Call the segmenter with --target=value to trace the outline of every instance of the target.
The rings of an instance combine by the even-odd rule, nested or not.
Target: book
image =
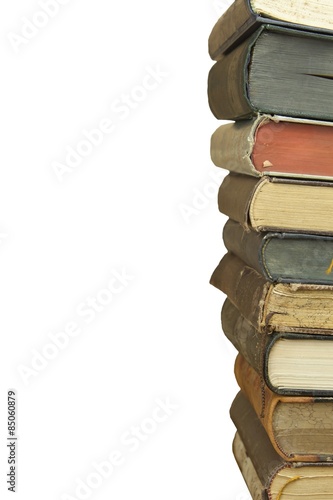
[[[221,315],[222,328],[225,335],[271,391],[279,395],[296,396],[333,397],[333,333],[320,335],[310,333],[276,332],[269,334],[259,332],[241,315],[239,311],[227,298],[223,305]]]
[[[333,219],[329,214],[333,213],[333,183],[326,181],[320,181],[300,179],[294,179],[271,177],[266,176],[259,179],[250,176],[230,173],[224,179],[218,193],[218,202],[219,210],[231,219],[240,223],[247,229],[251,228],[257,231],[265,231],[269,230],[285,232],[295,232],[333,234]]]
[[[225,55],[211,67],[208,79],[208,97],[211,110],[217,119],[234,120],[250,118],[259,113],[275,114],[284,116],[299,117],[329,121],[333,121],[333,108],[330,104],[333,98],[333,60],[331,56],[333,48],[333,36],[296,30],[269,25],[264,25],[233,50]]]
[[[233,451],[235,458],[253,499],[258,500],[298,500],[319,500],[332,498],[333,486],[333,464],[329,462],[292,462],[284,460],[274,449],[265,430],[252,407],[240,392],[231,406],[230,415],[237,429],[233,444]]]
[[[333,324],[333,287],[328,285],[271,283],[255,270],[248,266],[235,255],[228,253],[222,259],[212,275],[210,283],[223,292],[238,309],[241,314],[260,332],[271,332],[275,331],[286,332],[304,332],[322,334],[324,330],[332,334]]]
[[[215,165],[235,173],[250,175],[260,177],[265,175],[316,178],[333,180],[333,123],[295,118],[266,115],[260,115],[252,120],[245,120],[220,126],[211,137],[211,158]]]
[[[231,49],[250,34],[262,24],[273,23],[284,25],[288,23],[295,28],[320,31],[333,30],[333,5],[331,1],[319,0],[308,0],[305,9],[303,2],[292,2],[289,0],[236,0],[219,19],[215,25],[209,38],[209,53],[212,59],[218,60],[224,52]]]
[[[273,232],[258,232],[251,230],[247,230],[239,223],[229,219],[223,228],[223,239],[226,249],[238,257],[261,274],[268,280],[272,282],[322,284],[333,285],[333,237],[320,235],[297,233]]]
[[[266,432],[275,451],[286,461],[309,462],[332,462],[333,456],[333,398],[323,398],[280,396],[275,394],[262,384],[258,375],[245,361],[243,364],[240,356],[236,358],[235,373],[244,400],[244,407],[251,406]]]

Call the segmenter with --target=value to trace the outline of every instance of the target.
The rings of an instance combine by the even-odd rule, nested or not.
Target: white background
[[[142,1],[70,0],[24,43],[17,37],[15,52],[13,35],[21,35],[27,20],[44,21],[38,1],[17,0],[1,4],[0,177],[0,285],[1,383],[0,400],[1,498],[14,498],[7,490],[7,389],[16,388],[18,401],[17,500],[57,500],[79,498],[75,492],[78,480],[85,481],[95,470],[92,464],[104,462],[117,449],[122,455],[122,464],[85,498],[127,500],[246,500],[250,499],[230,449],[235,431],[229,417],[229,407],[237,391],[233,370],[235,352],[222,334],[219,317],[224,296],[208,284],[209,278],[224,252],[221,233],[225,219],[218,213],[215,193],[218,181],[210,176],[226,174],[212,166],[209,155],[209,138],[219,124],[209,110],[206,95],[207,74],[212,63],[208,56],[207,41],[211,28],[230,1],[196,0]],[[114,128],[80,163],[60,179],[54,171],[54,161],[65,164],[66,152],[85,139],[83,132],[96,129],[105,118],[114,122]],[[133,447],[123,444],[123,436],[151,418],[158,402],[170,400],[177,409]],[[60,333],[72,321],[81,331],[39,369],[22,376],[22,370],[32,369],[33,358],[50,344],[50,334]],[[128,283],[88,322],[78,312],[91,297],[102,296],[115,271],[128,277]],[[133,108],[121,113],[116,103],[132,94]],[[155,80],[146,76],[155,71],[162,75]],[[149,81],[150,90],[142,90],[142,84]]]

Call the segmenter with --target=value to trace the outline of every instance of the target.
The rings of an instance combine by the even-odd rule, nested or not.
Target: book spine
[[[266,296],[270,293],[271,284],[265,280],[262,276],[253,269],[245,265],[239,258],[229,252],[223,258],[213,273],[210,283],[227,295],[231,302],[237,307],[240,312],[257,330],[261,331],[264,326],[263,315]]]
[[[279,400],[279,396],[270,391],[264,382],[264,381],[241,354],[238,354],[235,361],[235,377],[240,388],[252,406],[258,418],[260,418],[261,422],[270,438],[271,441],[274,445],[272,422],[272,417],[274,409]],[[278,447],[275,451],[279,452]]]
[[[229,120],[238,119],[243,119],[252,117],[257,112],[252,107],[247,96],[247,69],[249,61],[252,38],[240,45],[230,53],[223,56],[222,59],[215,63],[209,72],[208,81],[208,97],[210,109],[216,118]]]
[[[255,469],[251,460],[247,453],[244,445],[238,432],[236,432],[232,448],[234,456],[241,472],[246,483],[250,493],[253,500],[267,500],[268,498],[266,490],[263,487]]]
[[[234,35],[241,30],[244,25],[252,24],[256,19],[251,10],[247,0],[235,0],[225,13],[222,15],[215,25],[209,37],[209,54],[212,59],[218,61],[222,56],[224,51],[224,47],[229,45],[228,41],[236,36]]]
[[[219,167],[240,174],[251,175],[258,178],[264,174],[259,172],[254,166],[251,160],[251,155],[253,151],[255,132],[261,122],[265,120],[261,117],[254,121],[246,120],[220,126],[213,134],[211,140],[211,158],[214,164]]]
[[[268,241],[264,239],[264,234],[249,230],[245,231],[241,225],[235,221],[229,220],[226,224],[223,231],[223,239],[226,249],[236,255],[247,264],[264,276],[267,280],[270,279],[263,264],[263,256],[262,256],[264,245]]]
[[[266,348],[269,340],[267,335],[259,333],[239,312],[235,306],[231,303],[229,299],[226,299],[223,306],[221,316],[222,328],[227,338],[244,357],[260,376],[264,376],[264,365]]]
[[[218,205],[219,211],[227,216],[231,219],[240,223],[245,229],[249,230],[249,216],[250,204],[258,185],[258,179],[250,176],[244,175],[229,174],[224,179],[218,193]]]
[[[268,489],[273,478],[279,470],[285,467],[287,463],[282,458],[274,449],[266,432],[255,412],[243,393],[239,392],[233,402],[230,409],[230,416],[236,427],[240,437],[245,447],[248,456],[252,463],[260,481],[264,489]]]

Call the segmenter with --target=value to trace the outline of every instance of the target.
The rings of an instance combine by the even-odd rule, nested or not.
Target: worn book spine
[[[255,168],[252,162],[251,157],[255,140],[255,134],[259,125],[271,121],[268,117],[259,116],[257,119],[241,121],[220,126],[214,133],[211,138],[211,158],[214,164],[219,167],[240,174],[251,175],[257,177],[264,175]]]
[[[240,313],[238,309],[233,305],[231,301],[227,298],[224,303],[222,308],[221,317],[222,328],[225,335],[238,351],[243,355],[250,365],[252,365],[256,372],[262,376],[265,374],[265,355],[271,335],[258,332]]]
[[[215,117],[219,119],[233,120],[236,116],[240,119],[250,118],[257,112],[250,103],[247,95],[246,84],[248,75],[247,71],[250,55],[251,40],[246,40],[231,53],[226,55],[211,68],[208,78],[208,99],[210,108]]]
[[[225,225],[223,231],[223,241],[227,250],[237,256],[247,264],[263,275],[267,280],[270,279],[262,260],[262,251],[265,240],[265,234],[256,232],[251,230],[244,230],[242,225],[230,219],[229,219]]]
[[[242,392],[239,392],[233,402],[230,409],[230,416],[236,427],[241,439],[244,444],[248,456],[251,461],[260,481],[263,486],[263,490],[268,490],[272,480],[275,476],[277,472],[285,467],[292,467],[292,462],[286,462],[276,451],[272,445],[267,433],[261,423],[254,410]]]
[[[230,300],[239,310],[242,315],[258,330],[262,331],[264,321],[263,314],[266,298],[271,289],[272,285],[268,282],[256,271],[243,263],[239,258],[229,252],[223,258],[211,277],[210,283],[228,296]]]
[[[224,179],[219,190],[218,197],[218,210],[231,219],[240,223],[245,229],[249,230],[250,228],[249,214],[251,201],[258,186],[258,179],[254,177],[243,175],[229,174]]]
[[[247,0],[235,0],[229,8],[219,19],[215,25],[209,37],[209,55],[214,60],[219,60],[225,51],[232,48],[234,44],[238,41],[240,37],[255,29],[255,16]]]
[[[252,500],[268,500],[267,491],[262,484],[253,464],[251,459],[248,454],[244,444],[238,432],[236,432],[233,442],[232,446],[232,450],[236,461],[242,474],[252,498]]]

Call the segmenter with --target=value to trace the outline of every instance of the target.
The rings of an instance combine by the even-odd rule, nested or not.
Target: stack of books
[[[235,122],[220,126],[211,138],[211,157],[216,166],[229,170],[219,190],[218,209],[229,218],[224,228],[223,239],[227,252],[213,273],[211,283],[227,296],[222,309],[222,330],[239,352],[235,365],[235,374],[240,390],[231,407],[230,414],[237,430],[233,445],[234,455],[253,498],[257,500],[312,500],[333,499],[333,0],[236,0],[215,25],[209,39],[209,54],[215,61],[208,78],[209,105],[216,118]]]

